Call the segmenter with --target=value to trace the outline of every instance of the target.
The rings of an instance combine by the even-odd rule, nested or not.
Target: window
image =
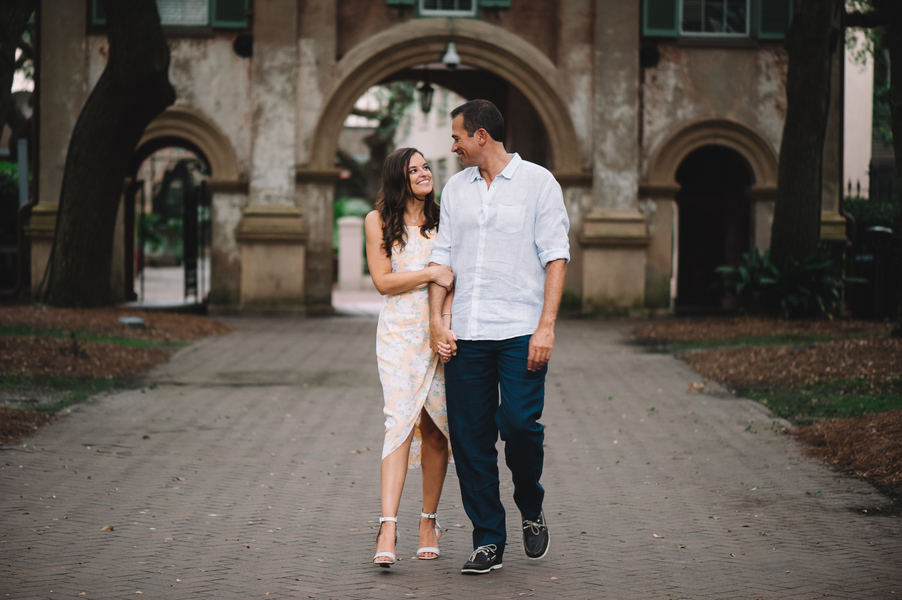
[[[419,0],[419,14],[422,16],[447,17],[458,17],[475,16],[476,12],[476,0]]]
[[[792,17],[792,0],[643,0],[643,10],[642,23],[643,35],[653,37],[719,37],[723,38],[746,37],[778,40],[784,38]]]
[[[692,35],[736,35],[747,36],[749,29],[749,22],[748,0],[681,0],[681,33]]]
[[[480,17],[479,9],[510,9],[512,0],[385,0],[385,5],[401,7],[407,6],[415,7],[419,17]]]
[[[208,4],[207,0],[156,0],[159,13],[160,13],[161,25],[166,26],[205,26],[209,25]]]
[[[249,0],[156,0],[161,22],[164,27],[209,27],[235,29],[244,29],[248,27],[247,13],[249,8]],[[92,0],[91,24],[101,26],[106,24],[106,17],[101,0]]]

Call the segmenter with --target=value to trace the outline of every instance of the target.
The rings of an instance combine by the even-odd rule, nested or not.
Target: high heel
[[[417,558],[421,560],[435,560],[440,554],[438,547],[420,547],[417,552]],[[436,520],[436,513],[429,513],[421,512],[421,518],[433,519],[434,523],[434,528],[436,535],[436,544],[441,537],[443,532],[443,530]],[[436,556],[427,557],[420,554],[432,553]]]
[[[384,568],[388,568],[396,561],[396,555],[392,552],[377,552],[375,555],[373,560],[374,564],[378,565]],[[382,524],[385,522],[394,522],[396,526],[395,544],[397,545],[400,536],[397,527],[397,517],[380,517],[380,523],[375,542],[377,546],[382,529]],[[378,561],[378,559],[382,557],[386,557],[390,560],[384,561]]]

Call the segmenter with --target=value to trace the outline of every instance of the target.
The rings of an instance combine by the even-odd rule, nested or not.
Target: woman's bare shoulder
[[[368,227],[375,225],[381,227],[383,223],[382,217],[379,211],[373,210],[367,214],[365,218],[365,225]]]

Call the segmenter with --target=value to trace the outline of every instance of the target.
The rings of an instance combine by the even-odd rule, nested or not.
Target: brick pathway
[[[879,515],[886,500],[861,482],[841,477],[808,458],[791,438],[774,434],[772,420],[759,405],[718,392],[686,392],[697,376],[681,361],[622,344],[627,325],[590,322],[562,322],[549,378],[546,408],[546,512],[552,533],[551,553],[542,561],[527,561],[521,552],[509,483],[503,484],[512,535],[503,570],[470,578],[458,573],[470,550],[470,527],[461,508],[456,476],[449,471],[439,519],[447,528],[438,561],[414,561],[420,473],[410,475],[400,513],[400,563],[388,571],[370,565],[378,507],[378,469],[381,444],[381,396],[374,356],[375,321],[367,317],[283,320],[235,320],[236,333],[194,344],[147,378],[157,385],[93,399],[31,438],[0,453],[0,598],[445,598],[759,598],[778,599],[902,597],[902,520]]]

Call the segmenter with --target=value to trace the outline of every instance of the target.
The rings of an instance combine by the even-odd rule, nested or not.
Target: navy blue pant
[[[538,423],[543,411],[546,367],[532,373],[526,368],[530,335],[495,341],[457,341],[457,355],[445,366],[448,419],[455,464],[460,484],[464,508],[474,527],[473,536],[474,548],[494,543],[503,555],[506,537],[505,510],[500,499],[498,461],[496,443],[499,433],[505,444],[505,461],[511,471],[514,485],[514,500],[524,519],[536,520],[542,509],[544,490],[540,483],[543,467],[543,426]]]

